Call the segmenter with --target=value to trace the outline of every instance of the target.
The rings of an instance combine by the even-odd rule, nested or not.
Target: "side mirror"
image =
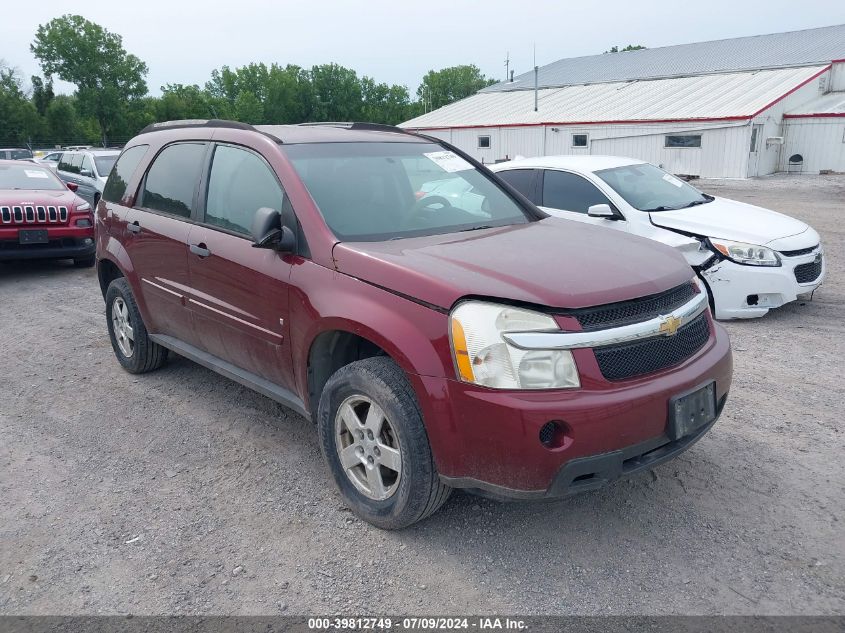
[[[281,224],[281,215],[279,211],[262,206],[255,214],[252,225],[253,248],[268,248],[283,252],[293,252],[296,247],[296,236],[290,228]]]
[[[587,215],[591,217],[600,218],[611,220],[618,220],[619,217],[615,211],[607,204],[597,204],[589,207]]]
[[[70,182],[65,182],[66,186],[70,191],[75,192],[78,190],[78,186],[76,183]]]
[[[87,169],[83,169],[80,171],[80,175],[84,177],[93,177],[93,173],[91,170]]]

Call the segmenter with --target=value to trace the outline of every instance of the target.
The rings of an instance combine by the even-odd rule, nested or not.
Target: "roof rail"
[[[160,122],[149,124],[138,133],[141,134],[160,130],[199,127],[230,128],[256,131],[252,125],[235,121],[216,119],[189,119],[187,120],[177,120]]]

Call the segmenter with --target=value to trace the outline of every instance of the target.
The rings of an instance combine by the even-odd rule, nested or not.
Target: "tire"
[[[392,360],[386,357],[373,357],[345,365],[331,376],[323,389],[318,406],[318,429],[322,451],[338,489],[356,515],[379,528],[392,530],[404,528],[433,514],[448,499],[451,489],[440,481],[434,462],[419,406],[411,386],[403,370]],[[373,403],[383,412],[382,434],[365,446],[364,436],[354,445],[362,460],[347,470],[342,464],[338,446],[349,441],[354,432],[349,429],[362,421],[357,417],[351,425],[343,421],[349,418],[338,414],[342,405],[346,415],[351,411],[357,416],[369,415]],[[390,450],[401,459],[398,478],[389,467],[376,466],[379,478],[388,490],[386,498],[375,498],[374,493],[362,490],[374,470],[365,463],[374,454],[383,455],[375,459],[386,459]],[[353,445],[340,446],[351,451]]]
[[[75,267],[84,268],[89,268],[95,266],[96,259],[94,255],[84,258],[74,259],[73,262]]]
[[[134,296],[126,279],[121,277],[111,281],[106,293],[106,312],[108,332],[115,355],[123,368],[130,373],[137,374],[145,373],[159,368],[166,362],[168,350],[150,340],[136,303]],[[116,328],[120,328],[121,317],[115,318],[115,312],[125,315],[124,320],[131,328],[131,346],[126,342],[127,336],[125,330],[116,333]]]

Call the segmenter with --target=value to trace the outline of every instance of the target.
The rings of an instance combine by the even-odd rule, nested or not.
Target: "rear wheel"
[[[425,518],[436,511],[447,500],[451,489],[440,482],[417,401],[405,374],[390,358],[375,357],[352,363],[338,370],[327,382],[321,396],[318,409],[318,427],[323,453],[336,484],[353,511],[364,520],[384,529],[400,529]]]
[[[121,277],[111,282],[106,293],[106,314],[109,334],[115,355],[123,368],[131,373],[144,373],[157,369],[163,365],[167,358],[167,349],[150,340],[149,336],[126,278]]]

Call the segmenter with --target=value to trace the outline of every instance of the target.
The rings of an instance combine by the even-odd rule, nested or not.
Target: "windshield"
[[[357,241],[378,241],[524,223],[530,221],[524,210],[497,185],[461,157],[433,143],[320,143],[283,146],[329,227],[339,239]]]
[[[94,156],[94,160],[97,172],[100,176],[104,177],[108,176],[119,154],[114,155]]]
[[[0,164],[0,190],[61,190],[66,189],[65,185],[55,177],[51,171],[31,163],[23,163],[19,164]]]
[[[710,202],[713,198],[702,193],[682,180],[650,164],[637,164],[596,171],[595,174],[611,187],[627,202],[636,209],[644,211],[659,211],[680,209]]]

